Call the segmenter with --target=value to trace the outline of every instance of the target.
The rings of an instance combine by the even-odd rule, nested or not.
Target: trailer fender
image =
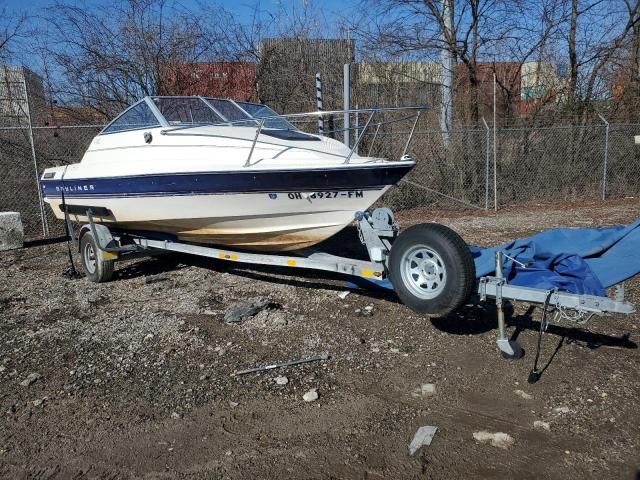
[[[96,236],[95,240],[97,244],[98,249],[104,254],[105,253],[104,249],[114,247],[116,243],[113,237],[109,228],[104,225],[100,224],[93,224],[95,231]],[[80,250],[81,241],[83,236],[88,233],[91,233],[92,229],[90,224],[86,224],[81,227],[80,232],[78,238],[78,249]]]

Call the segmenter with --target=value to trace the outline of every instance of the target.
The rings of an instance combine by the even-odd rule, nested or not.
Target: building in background
[[[354,100],[360,107],[426,105],[437,108],[441,101],[441,64],[437,62],[361,62],[356,64],[354,95]]]
[[[561,74],[561,69],[551,63],[536,61],[523,63],[521,69],[521,113],[527,113],[533,111],[543,105],[551,102],[556,103],[564,100],[563,92],[566,87],[566,82]]]
[[[0,66],[0,126],[29,126],[29,119],[32,125],[44,125],[46,117],[46,103],[42,77],[25,67],[21,66]]]
[[[343,65],[355,61],[355,44],[354,40],[338,39],[319,39],[275,38],[265,40],[260,44],[257,77],[258,96],[261,101],[270,105],[282,113],[310,111],[316,109],[316,97],[315,74],[319,72],[322,78],[324,98],[324,108],[328,110],[341,109],[343,94]]]
[[[258,50],[259,62],[187,62],[162,65],[158,77],[159,95],[199,95],[265,102],[281,113],[312,111],[316,109],[315,75],[319,72],[322,78],[324,109],[329,110],[341,110],[343,105],[343,64],[352,63],[352,107],[427,105],[437,111],[442,100],[441,65],[438,61],[355,62],[355,44],[353,40],[331,39],[273,38],[262,40]],[[476,62],[476,88],[470,84],[469,65],[458,63],[455,69],[454,93],[455,123],[459,125],[469,125],[475,122],[470,107],[477,103],[477,118],[491,118],[493,114],[493,80],[496,75],[496,106],[498,118],[504,119],[527,116],[542,106],[562,101],[565,82],[554,64],[546,62]],[[53,125],[95,123],[100,120],[88,112],[52,109],[51,121]]]
[[[477,103],[478,120],[483,117],[488,120],[493,116],[494,92],[494,73],[496,82],[496,113],[499,118],[508,118],[518,115],[520,103],[521,79],[520,62],[476,62],[475,67],[476,88],[474,89],[471,84],[468,65],[461,63],[457,64],[455,73],[454,96],[454,104],[456,108],[456,122],[463,125],[471,123],[469,106]],[[478,98],[473,98],[476,94]]]
[[[189,96],[193,95],[230,98],[236,100],[247,101],[256,99],[256,64],[247,62],[191,62],[185,63],[165,64],[161,66],[159,74],[159,95],[182,95]]]
[[[73,126],[104,125],[112,119],[99,112],[95,109],[91,107],[75,106],[62,106],[52,105],[48,110],[46,126]]]

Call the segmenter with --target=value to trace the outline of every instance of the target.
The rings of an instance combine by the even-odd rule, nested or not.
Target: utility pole
[[[446,148],[449,143],[449,136],[453,121],[453,107],[452,92],[453,78],[454,60],[449,41],[452,34],[452,0],[442,0],[442,12],[444,27],[443,31],[441,32],[443,45],[441,51],[441,69],[442,99],[441,106],[440,125],[443,137],[443,142]]]
[[[348,111],[350,110],[351,99],[350,64],[344,64],[343,71],[343,108],[345,112],[344,115],[344,132],[343,143],[350,149],[350,115]]]

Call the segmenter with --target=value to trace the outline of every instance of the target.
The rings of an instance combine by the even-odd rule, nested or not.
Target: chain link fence
[[[605,126],[582,126],[580,127],[552,127],[533,130],[525,129],[504,129],[497,132],[497,153],[500,160],[497,164],[497,197],[499,205],[516,205],[534,201],[538,202],[592,200],[602,196],[601,190],[603,179],[605,140]]]
[[[95,135],[101,130],[103,126],[75,126],[71,127],[14,127],[0,128],[0,170],[3,174],[3,186],[0,190],[0,211],[16,211],[21,213],[26,237],[30,239],[52,237],[64,235],[64,224],[55,218],[51,210],[40,198],[38,180],[46,168],[79,162]]]
[[[385,195],[380,203],[395,210],[431,208],[499,208],[530,203],[591,200],[636,196],[640,195],[640,145],[634,145],[634,135],[640,135],[640,124],[603,124],[594,125],[493,129],[489,126],[479,129],[459,129],[444,135],[440,131],[418,128],[407,147],[408,125],[378,132],[367,132],[358,148],[360,154],[399,159],[405,150],[417,161],[417,166],[407,177]],[[101,130],[102,126],[75,126],[71,127],[0,127],[0,167],[3,174],[3,186],[0,190],[0,211],[17,211],[21,213],[26,235],[30,239],[64,235],[63,224],[54,217],[49,207],[39,197],[38,179],[45,168],[79,162],[94,136]]]
[[[611,124],[608,133],[608,149],[606,175],[604,190],[606,198],[616,198],[640,196],[640,145],[635,144],[634,137],[640,134],[640,126],[636,124]]]
[[[490,166],[487,161],[488,138],[485,131],[471,129],[450,131],[447,136],[438,131],[422,131],[415,134],[409,149],[412,155],[417,161],[417,165],[398,186],[399,188],[391,190],[387,197],[393,208],[399,210],[411,208],[432,206],[462,208],[468,207],[475,208],[484,206],[488,185]]]
[[[488,126],[483,130],[460,130],[451,132],[447,137],[440,131],[416,133],[410,150],[418,160],[418,166],[395,188],[384,197],[384,201],[397,210],[434,206],[438,208],[501,208],[536,203],[592,201],[612,198],[635,197],[640,195],[640,145],[635,145],[634,136],[640,135],[640,124],[599,124],[593,125],[522,128],[506,128],[494,130]]]

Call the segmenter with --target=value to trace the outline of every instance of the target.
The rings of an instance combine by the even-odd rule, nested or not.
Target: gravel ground
[[[325,275],[239,266],[187,257],[164,257],[119,264],[115,281],[99,285],[60,276],[67,263],[64,243],[0,253],[0,475],[5,478],[57,479],[198,478],[637,478],[640,465],[640,385],[638,381],[638,315],[596,317],[584,328],[569,324],[552,327],[543,342],[542,365],[549,363],[539,383],[530,386],[526,380],[533,360],[540,310],[515,305],[509,329],[528,352],[523,360],[510,362],[497,355],[495,310],[489,305],[470,306],[446,319],[431,319],[412,313],[389,295],[358,290],[341,299],[342,280]],[[599,226],[626,223],[640,217],[640,202],[632,199],[604,204],[537,206],[498,213],[411,211],[398,216],[403,227],[419,221],[441,221],[458,231],[470,244],[491,245],[557,226]],[[233,303],[260,296],[270,298],[270,307],[242,324],[225,325],[223,315]],[[329,360],[257,374],[234,376],[237,369],[324,354],[330,355]],[[418,428],[427,424],[439,427],[432,444],[409,457],[408,446]],[[627,298],[640,303],[640,280],[627,282]],[[354,241],[354,231],[347,231],[329,247],[345,249],[345,238]],[[306,403],[302,395],[315,388],[319,399]],[[157,282],[145,284],[145,277],[158,274]],[[497,440],[480,432],[503,433]]]

